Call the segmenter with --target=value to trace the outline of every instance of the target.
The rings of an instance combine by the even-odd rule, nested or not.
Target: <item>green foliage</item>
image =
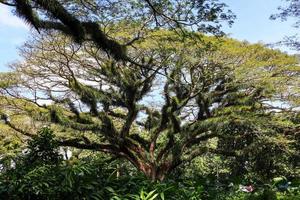
[[[17,78],[17,74],[15,73],[7,72],[5,73],[1,72],[0,75],[0,88],[9,88],[9,87],[14,85],[16,84],[18,79]]]
[[[52,129],[51,131],[48,127],[44,127],[46,128],[43,128],[39,131],[37,136],[33,137],[28,143],[28,151],[24,159],[24,164],[27,165],[58,165],[61,161],[62,159],[58,151],[58,143],[54,140],[55,134],[54,136]]]
[[[244,193],[239,190],[238,184],[246,184],[241,181],[237,181],[230,187],[231,178],[227,178],[220,180],[219,174],[210,173],[208,170],[205,175],[201,175],[194,174],[190,177],[174,173],[166,180],[162,182],[152,181],[147,178],[135,169],[119,158],[111,158],[107,156],[97,156],[90,154],[79,158],[63,161],[58,152],[57,145],[54,140],[52,131],[48,128],[42,128],[39,133],[28,145],[29,154],[19,154],[19,159],[14,167],[0,174],[0,199],[17,200],[37,199],[46,200],[66,199],[74,200],[78,199],[97,200],[163,200],[167,199],[182,200],[216,200],[220,199],[233,200],[252,199],[256,200],[295,199],[299,198],[300,192],[299,178],[293,179],[289,187],[284,191],[280,190],[281,185],[287,183],[287,178],[283,177],[275,178],[271,184],[262,186],[257,183],[253,183],[256,190],[252,193]],[[220,163],[220,161],[215,161],[215,163]],[[213,161],[213,157],[209,158]]]
[[[269,49],[261,44],[251,44],[230,39],[205,36],[201,33],[188,32],[185,28],[190,23],[198,25],[201,32],[220,33],[219,20],[231,21],[234,17],[231,12],[225,12],[225,5],[215,0],[191,1],[178,1],[158,0],[153,4],[149,1],[92,1],[58,1],[21,1],[11,0],[15,5],[16,13],[38,30],[48,29],[56,31],[44,32],[25,44],[21,51],[25,61],[13,64],[14,72],[0,74],[0,115],[3,122],[1,126],[1,149],[0,199],[85,199],[140,200],[189,199],[193,200],[208,199],[252,199],[256,200],[299,199],[299,87],[300,82],[298,60],[279,51]],[[28,136],[44,123],[53,129],[43,128],[29,142],[25,154],[20,153],[22,137],[18,140],[11,136],[14,132]],[[85,156],[76,155],[69,160],[63,160],[58,146],[65,146],[74,151],[86,153],[84,149],[91,151]],[[239,190],[240,185],[252,184],[256,189],[249,194]],[[287,109],[277,106],[278,102],[287,105]],[[179,20],[180,15],[185,16],[186,22]],[[146,102],[154,96],[155,102]],[[111,153],[102,157],[100,152]],[[47,99],[47,105],[39,102]],[[98,7],[107,9],[93,9]]]
[[[28,142],[28,146],[25,153],[21,153],[14,159],[10,161],[10,165],[14,166],[7,170],[1,174],[1,197],[11,199],[17,198],[23,199],[21,198],[27,199],[35,196],[44,195],[39,192],[46,193],[50,190],[49,185],[54,182],[56,174],[55,175],[55,170],[52,170],[48,167],[51,166],[55,169],[61,161],[61,157],[58,152],[56,143],[53,139],[54,136],[52,131],[48,128],[42,128],[38,133],[32,140]]]
[[[17,179],[15,177],[15,173],[18,173],[18,168],[12,173],[1,174],[0,197],[4,199],[12,199],[16,200],[27,199],[47,199],[51,200],[60,199],[83,199],[104,200],[108,199],[115,200],[163,200],[167,199],[174,200],[216,200],[220,199],[233,200],[256,200],[295,199],[299,198],[300,192],[299,183],[297,191],[278,192],[275,188],[263,187],[254,185],[255,189],[254,193],[245,193],[238,190],[238,183],[231,187],[225,184],[218,183],[214,178],[196,177],[185,179],[181,179],[178,177],[171,178],[163,182],[152,182],[140,174],[124,174],[118,177],[111,168],[115,167],[102,158],[94,158],[81,159],[80,161],[71,165],[64,164],[60,166],[47,165],[36,167]]]
[[[173,170],[199,156],[204,156],[208,153],[221,155],[226,160],[227,170],[232,172],[232,176],[259,176],[267,180],[275,176],[292,174],[298,150],[296,133],[298,122],[294,114],[287,109],[277,108],[274,104],[279,101],[292,107],[298,105],[299,98],[296,94],[299,82],[297,62],[296,58],[275,50],[269,49],[261,44],[251,44],[230,39],[205,36],[200,33],[192,33],[184,40],[173,30],[149,30],[144,31],[144,37],[136,41],[133,47],[128,47],[128,53],[136,58],[136,62],[141,62],[149,67],[142,67],[134,62],[118,62],[105,54],[99,53],[98,47],[89,43],[78,45],[68,38],[55,32],[43,33],[35,37],[21,49],[26,62],[17,63],[13,66],[17,74],[22,74],[21,84],[14,85],[17,88],[6,88],[9,92],[3,91],[7,100],[2,103],[10,106],[6,112],[12,116],[12,125],[16,124],[18,119],[31,119],[34,125],[48,124],[59,138],[59,145],[106,152],[125,158],[150,178],[162,180]],[[135,29],[136,23],[128,28],[112,34],[117,38],[123,38]],[[34,93],[30,98],[21,92],[18,97],[9,97],[12,92],[19,89]],[[33,131],[29,123],[20,123],[17,130]],[[38,99],[47,100],[47,105],[42,105]],[[154,96],[155,101],[147,101]],[[120,21],[119,27],[124,26]],[[20,109],[23,113],[19,114]]]

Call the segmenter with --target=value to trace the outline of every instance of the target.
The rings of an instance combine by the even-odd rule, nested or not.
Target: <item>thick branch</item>
[[[112,153],[116,155],[118,155],[120,154],[119,149],[112,145],[108,144],[90,143],[83,143],[82,144],[81,139],[77,138],[75,139],[61,140],[57,140],[58,145],[63,146],[74,147],[74,148],[90,150],[99,151],[110,153]]]

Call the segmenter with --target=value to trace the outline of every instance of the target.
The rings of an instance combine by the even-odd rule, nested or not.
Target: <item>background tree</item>
[[[32,136],[32,127],[14,123],[14,118],[26,116],[26,121],[32,120],[37,127],[46,123],[54,129],[57,136],[59,145],[109,153],[126,159],[152,180],[161,180],[179,166],[192,161],[195,157],[211,153],[231,156],[237,159],[242,158],[242,168],[251,158],[271,152],[260,148],[266,146],[276,148],[280,152],[296,153],[294,137],[298,133],[289,131],[291,127],[297,127],[298,123],[288,118],[297,113],[298,99],[297,93],[298,77],[297,60],[278,51],[268,49],[258,44],[252,45],[225,38],[223,42],[215,38],[197,34],[193,37],[200,37],[203,42],[197,44],[193,38],[187,39],[183,42],[181,37],[173,31],[148,31],[147,36],[128,49],[128,54],[140,63],[144,63],[152,68],[140,68],[130,62],[116,62],[95,45],[90,43],[75,44],[70,39],[55,32],[45,33],[36,36],[20,50],[26,61],[12,65],[17,82],[2,88],[2,95],[6,98],[4,114],[9,112],[11,120],[6,122],[8,126],[28,136]],[[125,31],[116,33],[115,37],[126,39],[129,34]],[[278,102],[288,104],[287,108],[278,106]]]
[[[108,1],[90,0],[86,1],[54,0],[50,2],[43,0],[1,0],[0,3],[13,7],[17,15],[25,20],[30,25],[39,31],[44,30],[56,30],[70,36],[80,44],[85,41],[91,41],[95,43],[98,48],[108,53],[117,60],[121,60],[135,62],[127,54],[126,47],[141,37],[140,33],[145,27],[152,28],[157,27],[174,28],[183,30],[187,27],[197,27],[199,31],[214,33],[221,33],[219,29],[222,21],[227,21],[230,25],[235,16],[227,9],[225,4],[215,0],[208,0],[200,1],[196,0],[188,1],[150,0],[128,1],[118,0]],[[111,37],[110,31],[107,25],[115,24],[121,21],[125,21],[131,23],[142,23],[132,35],[130,41],[123,43],[116,38]]]
[[[297,27],[298,29],[300,22],[299,18],[300,16],[300,4],[298,0],[286,0],[286,4],[283,6],[281,6],[277,9],[281,12],[280,13],[271,15],[270,19],[271,18],[273,20],[278,19],[282,19],[280,20],[285,21],[289,18],[295,18],[296,22],[294,25],[296,29]],[[285,45],[287,45],[293,49],[298,51],[300,50],[300,46],[298,34],[293,36],[286,36],[286,38],[281,42]]]

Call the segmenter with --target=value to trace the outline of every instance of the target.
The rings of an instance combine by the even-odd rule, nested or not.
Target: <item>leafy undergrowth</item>
[[[162,182],[155,182],[151,181],[141,174],[130,165],[122,160],[115,158],[90,154],[80,158],[76,158],[68,160],[63,160],[57,149],[57,145],[53,140],[53,135],[50,130],[45,129],[40,132],[41,137],[37,137],[29,143],[27,153],[14,158],[10,165],[4,165],[0,163],[1,168],[0,177],[0,199],[11,200],[58,200],[62,199],[69,200],[202,200],[293,200],[300,200],[300,180],[297,178],[292,178],[278,177],[268,182],[256,181],[252,178],[248,180],[245,178],[230,178],[230,176],[221,178],[212,174],[203,175],[185,175],[179,172],[171,174]],[[242,191],[241,187],[247,186],[251,185],[251,192]],[[12,166],[5,169],[4,166]]]
[[[89,160],[74,164],[52,165],[42,165],[29,170],[24,166],[2,174],[0,181],[0,199],[14,200],[39,199],[79,199],[92,199],[96,200],[100,199],[125,200],[178,200],[182,199],[199,200],[203,199],[208,200],[218,199],[233,200],[273,200],[277,199],[282,200],[295,200],[300,199],[299,183],[295,180],[291,184],[285,191],[279,192],[277,188],[273,185],[255,186],[254,192],[248,193],[240,191],[238,184],[222,184],[211,178],[197,178],[189,179],[169,178],[163,182],[152,182],[135,172],[123,172],[120,176],[116,176],[116,170],[112,167],[107,167],[103,161],[95,160]]]

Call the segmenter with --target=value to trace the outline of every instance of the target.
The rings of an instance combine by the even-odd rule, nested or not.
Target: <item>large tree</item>
[[[299,72],[296,59],[280,52],[266,48],[259,44],[254,45],[229,39],[222,40],[197,34],[183,41],[181,37],[172,30],[148,31],[145,36],[128,49],[128,54],[138,62],[151,68],[140,67],[130,62],[118,62],[102,51],[96,44],[85,42],[78,44],[56,32],[44,32],[40,35],[36,35],[20,49],[25,61],[12,64],[14,72],[2,79],[1,100],[1,111],[3,119],[9,127],[29,137],[35,134],[34,126],[39,127],[46,124],[55,130],[59,145],[89,150],[106,152],[126,159],[152,180],[162,179],[179,166],[209,152],[237,158],[244,158],[245,162],[256,155],[267,154],[263,147],[269,147],[277,152],[295,153],[295,141],[297,122],[295,115],[298,111],[293,108],[298,106],[299,99],[297,93],[299,82]],[[115,33],[114,37],[126,40],[134,28]],[[201,38],[202,43],[195,42],[194,38]],[[278,104],[287,104],[286,108]]]

